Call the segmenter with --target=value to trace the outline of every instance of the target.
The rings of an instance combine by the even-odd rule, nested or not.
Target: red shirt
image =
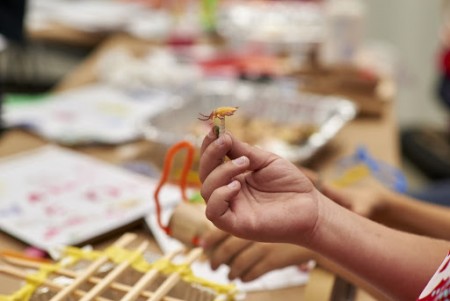
[[[450,251],[444,260],[425,288],[422,292],[417,301],[429,301],[446,300],[450,300]]]

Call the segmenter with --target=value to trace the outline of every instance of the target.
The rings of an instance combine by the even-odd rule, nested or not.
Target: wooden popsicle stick
[[[134,256],[128,260],[127,260],[119,264],[110,272],[108,274],[105,278],[92,288],[84,297],[79,300],[81,301],[88,301],[99,295],[110,286],[112,282],[116,279],[129,267],[132,262],[136,257]],[[137,254],[141,255],[147,248],[149,244],[146,240],[138,246],[136,250]]]
[[[104,264],[110,259],[106,256],[102,256],[93,262],[85,271],[75,278],[73,282],[58,293],[52,298],[52,301],[62,301],[67,298],[67,296],[71,294],[75,289],[89,278]],[[127,233],[117,240],[113,245],[117,247],[124,247],[136,239],[136,235],[131,233]]]
[[[29,268],[38,269],[42,266],[39,263],[22,259],[4,257],[3,259],[8,262],[15,265],[24,267]],[[110,288],[127,294],[130,290],[134,289],[134,285],[132,288],[131,286],[116,282],[110,284]],[[77,272],[62,268],[57,269],[54,273],[73,278],[77,276]],[[103,279],[93,276],[86,280],[94,284],[98,284]],[[140,291],[139,295],[146,298],[150,298],[153,294],[153,292],[147,291]],[[183,300],[171,297],[167,297],[163,300],[170,301],[183,301]],[[182,251],[180,249],[175,255]]]
[[[171,274],[162,284],[147,301],[159,301],[180,281],[181,277],[180,273],[176,272],[176,273]],[[191,250],[184,263],[184,264],[189,265],[194,261],[200,257],[202,253],[202,249],[200,248],[196,248],[192,250]]]
[[[6,275],[12,276],[19,279],[25,280],[29,277],[26,273],[19,269],[13,267],[5,266],[0,266],[0,273],[2,273]],[[46,279],[42,283],[42,285],[44,285],[54,291],[61,291],[64,287],[64,286],[57,284],[56,284],[51,281]],[[75,296],[81,297],[87,294],[86,293],[86,292],[79,289],[75,289],[73,292]],[[100,301],[113,301],[113,300],[102,297],[97,297],[93,300]]]
[[[120,300],[123,301],[133,301],[139,296],[146,286],[150,284],[156,279],[159,274],[158,270],[153,269],[144,274],[128,293]],[[179,248],[179,250],[172,252],[167,255],[162,258],[166,260],[171,260],[178,254],[183,250]]]

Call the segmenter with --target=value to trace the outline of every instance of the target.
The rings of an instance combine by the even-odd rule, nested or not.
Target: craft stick
[[[218,135],[219,137],[223,135],[225,132],[226,131],[225,118],[221,118],[220,120],[219,131]]]
[[[180,272],[176,272],[176,273],[171,274],[162,284],[147,301],[158,301],[162,299],[179,281],[181,278]],[[196,248],[192,250],[191,250],[184,263],[184,264],[189,265],[194,261],[200,257],[202,253],[202,249],[200,248]]]
[[[75,278],[73,282],[62,290],[56,295],[52,299],[52,301],[61,301],[65,299],[70,294],[80,285],[89,278],[104,264],[109,260],[105,254],[92,263],[85,271]],[[130,243],[135,239],[136,239],[136,235],[131,233],[127,233],[117,240],[113,245],[117,247],[124,247]]]
[[[123,301],[132,301],[136,299],[141,293],[145,288],[146,286],[150,284],[156,279],[159,274],[159,270],[153,269],[144,274],[128,293],[120,300]],[[181,249],[178,250],[170,253],[163,257],[164,258],[162,259],[171,260],[178,254],[183,250]]]
[[[84,297],[79,300],[81,301],[88,301],[99,295],[110,286],[112,282],[116,279],[129,267],[132,262],[137,257],[133,256],[129,259],[119,264],[110,272],[108,274],[105,278],[92,288]],[[148,241],[144,241],[138,246],[135,253],[141,255],[147,248],[149,244]]]
[[[24,280],[28,279],[28,275],[26,273],[19,269],[13,267],[5,266],[0,266],[0,273],[15,277],[19,279]],[[55,283],[47,279],[42,282],[42,285],[46,286],[54,291],[60,291],[65,287],[63,286]],[[87,294],[86,293],[86,292],[79,289],[75,289],[73,292],[75,296],[81,297]],[[102,297],[97,297],[93,300],[102,301],[113,301],[113,300]]]
[[[0,256],[8,257],[12,257],[26,260],[38,262],[43,263],[51,263],[52,261],[52,260],[45,258],[40,258],[28,256],[20,252],[9,250],[4,250],[0,251]]]
[[[41,266],[41,264],[26,259],[22,259],[13,257],[8,257],[4,256],[3,260],[11,264],[28,268],[39,269]],[[127,293],[135,289],[135,286],[132,287],[128,285],[116,282],[110,284],[110,288],[120,292]],[[63,268],[59,268],[53,272],[53,273],[73,278],[77,277],[77,273],[71,270]],[[153,292],[147,291],[143,291],[139,290],[138,293],[141,297],[150,298],[153,294]],[[103,280],[95,276],[93,276],[89,278],[88,277],[87,281],[94,284],[97,284]],[[182,249],[178,249],[180,250],[174,252],[167,255],[167,259],[170,260],[182,251]],[[170,301],[183,301],[183,300],[176,298],[171,297],[167,297],[163,300]],[[158,274],[158,270],[152,270],[143,276],[154,271],[157,276]],[[145,284],[150,284],[152,279],[151,279]]]

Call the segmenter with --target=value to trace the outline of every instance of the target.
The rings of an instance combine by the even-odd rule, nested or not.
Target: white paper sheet
[[[7,126],[27,126],[33,131],[52,141],[68,145],[91,143],[96,142],[101,143],[116,144],[125,142],[142,137],[142,126],[146,119],[159,113],[164,108],[171,104],[171,94],[161,90],[129,91],[102,84],[92,84],[84,87],[53,95],[43,100],[21,104],[5,104],[4,111],[4,121]]]
[[[105,162],[78,153],[53,146],[48,146],[0,160],[0,229],[33,246],[46,250],[59,246],[78,244],[121,227],[142,218],[152,212],[154,207],[153,192],[157,184],[157,180],[143,177]],[[162,191],[163,207],[176,203],[179,192],[169,185]]]

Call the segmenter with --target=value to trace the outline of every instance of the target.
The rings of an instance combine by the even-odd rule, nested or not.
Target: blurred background
[[[63,244],[79,244],[139,224],[146,235],[151,230],[161,250],[167,251],[170,243],[155,219],[155,184],[161,179],[198,193],[200,183],[197,171],[199,154],[193,150],[193,166],[186,174],[182,157],[173,155],[184,145],[196,150],[212,125],[225,126],[225,122],[213,117],[218,106],[236,114],[226,120],[226,128],[240,139],[275,153],[298,165],[315,171],[319,178],[342,187],[355,186],[378,189],[379,185],[429,202],[450,205],[450,0],[77,0],[0,0],[0,239],[2,246],[10,245],[19,250],[18,241],[7,238],[5,232],[40,250]],[[182,197],[177,189],[160,197],[168,218]],[[304,274],[287,281],[279,281],[284,287],[305,284]],[[288,300],[268,294],[251,300]],[[267,280],[265,289],[276,289],[276,281]],[[201,201],[201,194],[193,192],[192,201]],[[293,300],[299,297],[293,289]]]
[[[396,64],[400,87],[396,103],[399,123],[403,126],[418,123],[436,124],[441,126],[445,124],[447,116],[445,111],[436,99],[436,83],[438,79],[438,54],[440,50],[440,33],[442,26],[444,1],[396,0],[397,1],[382,0],[378,1],[364,0],[366,7],[365,24],[366,28],[365,39],[370,42],[376,42],[387,48],[392,54]],[[17,39],[24,39],[19,37],[21,14],[7,13],[9,11],[25,9],[27,13],[23,16],[31,31],[39,31],[45,26],[46,18],[51,19],[52,9],[63,6],[62,2],[73,3],[84,1],[62,1],[28,0],[27,6],[20,7],[22,1],[3,1],[2,30],[6,31],[4,35]],[[61,43],[47,47],[46,51],[53,51],[52,56],[58,61],[56,46],[62,48],[59,56],[61,73],[67,72],[70,63],[76,64],[76,59],[85,55],[89,49],[89,44],[84,47],[70,47]],[[58,63],[46,67],[58,69]],[[54,76],[58,75],[58,70],[53,70]],[[49,10],[48,16],[45,16],[45,9]],[[3,61],[2,65],[4,69],[7,63]],[[16,27],[16,33],[11,29]],[[83,24],[74,24],[79,27]],[[51,73],[52,69],[45,72]],[[12,26],[9,22],[15,22]],[[58,4],[53,6],[53,2]],[[36,53],[37,57],[41,53]]]
[[[263,61],[264,67],[256,67],[262,80],[279,72],[283,76],[290,72],[311,75],[314,83],[314,72],[301,67],[310,60],[312,51],[317,57],[317,44],[328,51],[319,52],[319,62],[325,66],[350,66],[377,78],[380,82],[388,79],[380,93],[380,98],[392,98],[402,149],[402,168],[410,175],[412,187],[420,188],[436,180],[446,179],[449,175],[449,109],[446,86],[446,1],[397,0],[261,1],[185,1],[41,0],[15,1],[11,0],[0,3],[0,32],[4,36],[0,43],[0,78],[3,95],[6,100],[39,97],[59,89],[71,72],[92,55],[100,44],[116,33],[124,33],[137,38],[173,46],[197,43],[205,36],[227,42],[228,51],[253,55],[263,48],[272,55],[290,57],[290,71],[273,70],[275,63],[253,58],[251,63],[245,63],[246,73],[238,76],[252,76],[252,68]],[[116,65],[119,70],[125,70],[125,65],[140,64],[128,58],[126,53],[116,53],[104,59],[96,70],[98,78],[120,85],[130,85],[111,68]],[[186,78],[194,79],[197,71],[184,69],[175,80],[175,73],[167,73],[164,80],[158,75],[137,75],[137,68],[128,79],[134,84],[178,87],[186,82]],[[194,54],[183,54],[183,60],[204,61],[211,57],[211,49],[199,47]],[[262,9],[256,2],[266,2],[273,6],[296,3],[302,4],[302,9],[274,8],[269,15],[267,8]],[[378,109],[374,103],[358,99],[359,110],[376,116]],[[172,62],[172,58],[162,52],[151,59],[163,70]],[[209,70],[214,76],[227,74],[232,68],[227,66],[219,71],[208,62]],[[324,86],[305,84],[307,91],[326,93]],[[344,45],[357,54],[337,54],[337,48]],[[351,29],[344,39],[337,39],[340,30]],[[341,91],[344,96],[352,98],[352,91]],[[213,64],[225,64],[222,60]],[[242,43],[247,39],[253,43]],[[291,23],[283,23],[283,18]],[[254,17],[260,13],[260,19]]]
[[[365,1],[368,8],[367,21],[367,37],[386,43],[391,47],[398,61],[399,90],[395,103],[395,110],[400,128],[404,131],[413,128],[430,126],[446,130],[449,126],[449,109],[438,96],[438,88],[440,77],[440,57],[442,49],[442,29],[447,12],[445,10],[445,1],[385,1]],[[412,185],[420,186],[430,180],[407,158],[403,157],[403,167],[408,173]],[[450,154],[446,153],[448,159]]]
[[[447,120],[447,113],[437,98],[436,88],[439,77],[438,64],[438,56],[441,50],[440,33],[444,15],[443,8],[443,1],[407,1],[403,0],[395,1],[364,1],[367,5],[367,34],[369,38],[383,42],[392,47],[399,62],[399,75],[400,85],[398,97],[396,101],[396,110],[399,122],[402,127],[419,123],[433,124],[444,126]]]

